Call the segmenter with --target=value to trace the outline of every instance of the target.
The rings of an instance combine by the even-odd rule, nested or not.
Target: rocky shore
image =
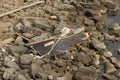
[[[120,60],[118,57],[114,56],[114,51],[108,48],[110,42],[111,43],[118,42],[119,44],[120,38],[120,25],[117,23],[112,23],[109,27],[108,26],[106,31],[105,32],[106,26],[103,14],[115,15],[116,14],[118,9],[118,5],[114,3],[110,0],[43,0],[43,3],[32,6],[7,15],[1,17],[0,20],[0,40],[1,38],[0,47],[0,80],[120,80]],[[57,57],[57,59],[53,59],[49,56],[46,56],[42,58],[41,57],[35,50],[30,47],[24,45],[27,45],[25,44],[41,41],[48,39],[57,37],[60,33],[60,30],[64,27],[75,29],[77,29],[81,27],[81,26],[85,26],[85,31],[82,33],[88,32],[92,33],[92,35],[89,39],[73,45],[69,47],[68,51],[64,54]],[[16,9],[22,6],[29,5],[41,0],[13,0],[9,1],[5,0],[2,0],[0,4],[0,14],[4,14],[5,13]],[[120,49],[119,47],[117,53],[119,57],[120,55]]]

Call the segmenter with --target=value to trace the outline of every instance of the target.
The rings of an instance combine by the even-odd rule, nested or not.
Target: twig
[[[25,9],[29,7],[31,7],[38,4],[45,2],[43,1],[38,1],[38,2],[28,5],[21,7],[11,11],[1,14],[0,13],[0,18],[9,14],[19,11],[23,9]]]

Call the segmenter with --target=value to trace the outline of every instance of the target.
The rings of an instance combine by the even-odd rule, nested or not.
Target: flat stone
[[[91,68],[84,68],[86,67],[82,68],[76,72],[73,78],[75,80],[97,80],[98,73],[93,69]]]
[[[43,29],[49,28],[50,29],[53,27],[49,25],[47,21],[40,21],[36,20],[33,22],[36,27]]]
[[[22,64],[26,64],[26,65],[31,63],[33,59],[34,56],[28,54],[24,54],[20,56],[20,63]]]
[[[120,68],[120,60],[115,57],[111,57],[111,59],[110,57],[111,61],[116,67]]]

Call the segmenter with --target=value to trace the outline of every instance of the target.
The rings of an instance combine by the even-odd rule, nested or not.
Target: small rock
[[[22,38],[21,37],[17,37],[16,41],[15,39],[15,44],[19,45],[20,46],[24,45],[26,43],[24,43]]]
[[[22,26],[23,28],[23,24],[22,23],[18,23],[16,26],[16,27],[20,32],[21,28]]]
[[[20,68],[16,63],[9,59],[11,58],[7,57],[5,59],[4,65],[10,68],[12,68],[16,70],[19,70]]]
[[[120,49],[119,47],[118,52],[120,55]]]
[[[16,71],[15,70],[14,68],[6,68],[3,74],[3,78],[6,80],[8,80],[13,76],[14,76]]]
[[[73,74],[69,73],[71,72],[66,71],[64,75],[66,78],[66,80],[72,80]]]
[[[65,77],[57,77],[57,79],[55,80],[67,80],[67,78]]]
[[[24,36],[28,38],[32,38],[34,36],[32,34],[28,33],[23,33]]]
[[[19,73],[16,77],[15,75],[15,80],[28,80],[24,75],[20,74]]]
[[[49,17],[51,18],[50,19],[54,20],[58,20],[58,17],[54,15]]]
[[[9,47],[12,52],[25,52],[29,49],[27,47],[21,46],[11,46]]]
[[[80,70],[76,72],[73,78],[73,80],[97,80],[98,73],[97,75],[97,73],[94,69],[90,68],[84,68],[86,67],[80,69]]]
[[[93,62],[94,65],[99,65],[100,63],[99,59],[100,61],[100,55],[97,54],[93,57],[95,57],[95,60]]]
[[[47,21],[40,21],[36,20],[32,23],[37,27],[42,29],[46,29],[49,28],[47,29],[52,29],[52,25],[51,27]]]
[[[93,48],[97,50],[106,49],[106,47],[104,43],[99,41],[98,40],[93,38],[91,44]]]
[[[111,30],[120,30],[120,27],[118,23],[114,23],[108,28]]]
[[[111,57],[112,56],[112,52],[111,52],[107,50],[103,50],[100,52],[104,55],[103,56],[107,57]]]
[[[53,80],[55,78],[51,75],[49,75],[48,78],[49,80]]]
[[[120,60],[115,57],[111,57],[111,59],[110,57],[111,61],[116,67],[120,68]]]
[[[106,59],[104,62],[105,64],[105,70],[106,68],[105,72],[108,73],[114,73],[116,70],[117,72],[117,70],[113,64]]]
[[[104,73],[102,76],[107,79],[110,80],[115,80],[115,76],[114,78],[112,75]]]
[[[25,18],[21,19],[21,20],[24,26],[29,27],[33,26],[32,25],[32,23]]]
[[[65,62],[61,61],[56,61],[56,65],[59,67],[63,67],[67,64]]]
[[[48,78],[48,75],[44,73],[39,72],[39,74],[38,72],[35,76],[40,79],[45,80],[49,79]]]
[[[93,26],[94,25],[94,21],[87,18],[84,19],[84,24],[88,26]]]
[[[39,66],[36,64],[32,63],[31,66],[31,73],[34,78],[36,74],[43,72],[43,69]]]
[[[20,63],[22,64],[26,64],[26,65],[31,63],[33,59],[33,56],[28,54],[24,54],[20,56]]]
[[[105,40],[114,40],[115,38],[115,36],[110,35],[107,33],[103,33],[103,34],[105,38]]]

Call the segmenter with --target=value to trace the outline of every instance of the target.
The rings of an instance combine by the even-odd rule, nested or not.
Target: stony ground
[[[113,3],[109,0],[43,0],[44,2],[40,4],[34,5],[10,14],[3,16],[0,17],[0,41],[1,39],[0,46],[0,80],[120,80],[120,60],[112,55],[115,54],[109,50],[108,49],[106,45],[107,44],[111,42],[119,42],[120,40],[120,28],[119,24],[115,23],[112,23],[109,28],[105,32],[106,27],[104,21],[103,13],[104,14],[115,14],[118,8],[117,5]],[[91,32],[92,34],[91,38],[90,39],[74,45],[70,46],[67,53],[59,56],[55,60],[47,56],[43,58],[40,58],[40,55],[36,54],[34,50],[29,47],[26,47],[25,44],[33,42],[41,41],[52,37],[58,35],[55,31],[63,21],[67,25],[63,24],[63,25],[71,28],[78,28],[84,25],[85,27],[85,32]],[[15,10],[21,7],[33,4],[41,0],[1,0],[0,5],[0,14],[4,14],[13,10]],[[120,49],[118,49],[118,54],[120,54]]]

